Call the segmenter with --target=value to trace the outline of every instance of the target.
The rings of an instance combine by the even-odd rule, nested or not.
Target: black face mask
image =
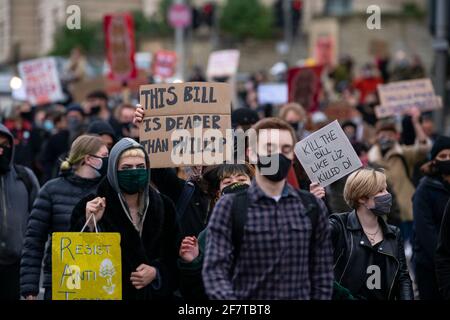
[[[297,122],[293,123],[288,123],[293,127],[294,131],[298,131],[299,127],[299,123]]]
[[[0,155],[0,174],[3,174],[10,170],[10,164],[12,153],[12,148],[4,145],[0,145],[0,149],[1,147],[3,149],[3,153],[4,154]]]
[[[224,188],[223,189],[221,193],[223,195],[227,194],[240,192],[248,189],[249,187],[249,185],[245,183],[241,183],[237,182],[227,186]]]
[[[92,116],[97,115],[99,114],[101,110],[101,106],[99,105],[94,105],[96,106],[92,106],[90,110],[90,115]]]
[[[104,176],[107,174],[108,164],[109,157],[101,157],[94,155],[90,155],[93,157],[98,158],[102,160],[102,164],[100,168],[97,168],[93,166],[90,166],[98,172],[99,176],[103,177]]]
[[[384,154],[388,152],[395,144],[395,141],[388,139],[383,139],[385,138],[381,139],[378,142],[379,145],[382,153]]]
[[[121,125],[123,130],[124,129],[125,129],[129,131],[131,128],[133,124],[130,122],[126,123],[122,123]]]
[[[443,160],[445,161],[436,160],[436,167],[440,174],[445,175],[450,175],[450,160]]]
[[[33,119],[33,114],[30,110],[29,112],[21,112],[20,114],[21,118],[25,120],[32,121]]]
[[[276,153],[278,154],[273,154],[269,156],[258,156],[257,166],[261,174],[268,179],[274,182],[278,182],[286,178],[292,163],[293,162],[281,153]]]

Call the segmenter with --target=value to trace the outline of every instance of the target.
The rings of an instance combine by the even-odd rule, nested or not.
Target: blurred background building
[[[357,63],[363,63],[368,50],[376,50],[373,43],[382,40],[377,46],[385,46],[385,50],[393,51],[401,49],[416,52],[424,58],[427,66],[431,61],[431,37],[428,31],[426,19],[427,0],[399,0],[395,1],[376,0],[382,11],[382,30],[370,30],[365,27],[368,15],[365,9],[375,1],[367,0],[310,0],[296,1],[292,0],[292,6],[300,6],[301,19],[293,19],[294,26],[299,32],[294,37],[288,59],[292,61],[309,56],[314,45],[313,41],[320,34],[330,34],[333,38],[334,56],[349,54],[355,57]],[[0,64],[48,54],[55,46],[55,34],[59,29],[64,28],[67,17],[66,8],[70,5],[77,5],[81,8],[82,22],[100,23],[104,14],[124,11],[139,12],[148,19],[157,16],[161,19],[161,5],[164,0],[26,0],[0,0]],[[283,34],[276,34],[258,43],[250,40],[232,44],[241,50],[242,68],[250,71],[255,69],[253,55],[256,51],[261,54],[257,62],[270,64],[278,60],[277,45],[283,38]],[[195,41],[189,43],[190,53],[187,57],[194,64],[204,61],[212,49],[210,39],[193,34],[190,39]],[[151,50],[156,47],[173,47],[170,33],[167,38],[154,34],[139,43],[142,50]],[[185,2],[201,11],[211,4],[217,7],[223,7],[228,0],[194,0]],[[269,9],[275,23],[283,19],[283,12],[278,13],[282,16],[277,18],[276,0],[259,0],[260,3]],[[230,42],[220,40],[217,45],[229,46]]]

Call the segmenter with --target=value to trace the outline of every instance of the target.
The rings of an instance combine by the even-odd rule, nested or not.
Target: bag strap
[[[95,215],[93,214],[91,214],[84,225],[81,231],[79,232],[83,233],[88,224],[91,219],[93,219],[94,223],[94,227],[97,234],[98,232],[98,230],[96,222]]]
[[[14,164],[14,166],[16,173],[18,177],[23,183],[25,186],[28,193],[28,206],[29,210],[31,210],[33,204],[31,198],[32,191],[33,187],[33,183],[27,171],[24,166],[20,165]]]
[[[315,236],[317,228],[319,216],[319,206],[316,198],[313,194],[309,192],[304,190],[298,189],[298,193],[300,197],[308,215],[311,221],[312,228],[310,241],[309,244],[309,254],[308,252],[309,260],[309,271],[310,275],[312,274],[313,264],[313,254],[315,246]]]
[[[311,220],[312,226],[312,231],[315,232],[318,223],[319,213],[319,207],[315,196],[311,193],[307,191],[299,189],[297,189],[297,191],[302,201],[302,202],[306,209],[307,214],[308,213]]]
[[[231,208],[232,230],[232,241],[234,249],[234,258],[235,262],[239,258],[240,250],[243,238],[245,225],[247,220],[248,210],[248,195],[247,190],[235,194]],[[314,237],[318,222],[319,214],[319,207],[315,196],[309,192],[297,189],[299,195],[309,217],[311,221],[312,227],[311,237],[309,247],[309,258],[310,266],[312,263],[312,255],[315,244],[315,239]]]
[[[248,209],[248,197],[247,190],[245,190],[234,194],[233,201],[231,210],[232,228],[232,241],[234,249],[234,260],[237,261],[240,253],[241,244],[243,239],[244,231],[244,227],[246,223],[247,219]]]

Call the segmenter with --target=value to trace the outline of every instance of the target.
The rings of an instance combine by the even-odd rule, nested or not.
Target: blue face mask
[[[50,132],[54,129],[54,125],[52,121],[50,120],[45,120],[43,126],[46,131]]]

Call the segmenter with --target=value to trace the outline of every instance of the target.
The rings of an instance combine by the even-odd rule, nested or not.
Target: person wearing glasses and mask
[[[170,298],[177,285],[177,271],[176,267],[177,251],[175,237],[176,231],[174,205],[169,199],[150,186],[150,158],[142,146],[131,138],[122,138],[111,150],[109,160],[107,176],[100,184],[96,193],[91,194],[80,201],[73,210],[71,224],[71,231],[80,231],[88,220],[88,229],[94,231],[94,221],[90,218],[93,214],[100,232],[119,232],[121,237],[122,261],[122,300],[142,300]]]
[[[28,222],[25,235],[24,246],[22,253],[20,276],[21,295],[30,300],[36,299],[39,291],[42,261],[45,253],[43,286],[45,290],[44,299],[51,299],[52,274],[51,259],[51,244],[50,235],[54,232],[62,232],[69,231],[71,214],[72,210],[80,200],[95,190],[106,172],[106,168],[108,156],[108,150],[99,136],[82,135],[73,141],[68,157],[61,165],[61,176],[47,182],[40,190],[34,203]],[[46,248],[46,242],[50,243]]]
[[[413,225],[413,263],[415,275],[421,300],[430,300],[443,299],[439,292],[435,272],[435,252],[438,241],[438,236],[445,210],[446,205],[450,198],[450,137],[440,136],[436,140],[430,153],[430,161],[421,167],[426,176],[421,179],[413,198],[413,212],[414,216]]]
[[[344,199],[353,210],[345,213],[333,214],[329,217],[331,228],[331,235],[334,251],[334,271],[335,281],[339,287],[347,289],[354,298],[368,300],[413,300],[412,284],[407,267],[403,244],[399,229],[386,223],[383,217],[391,211],[392,195],[386,191],[386,177],[384,173],[377,170],[364,168],[356,171],[349,176],[346,182],[344,190]],[[319,197],[323,197],[324,191],[322,187],[316,185],[315,189],[310,191]]]

